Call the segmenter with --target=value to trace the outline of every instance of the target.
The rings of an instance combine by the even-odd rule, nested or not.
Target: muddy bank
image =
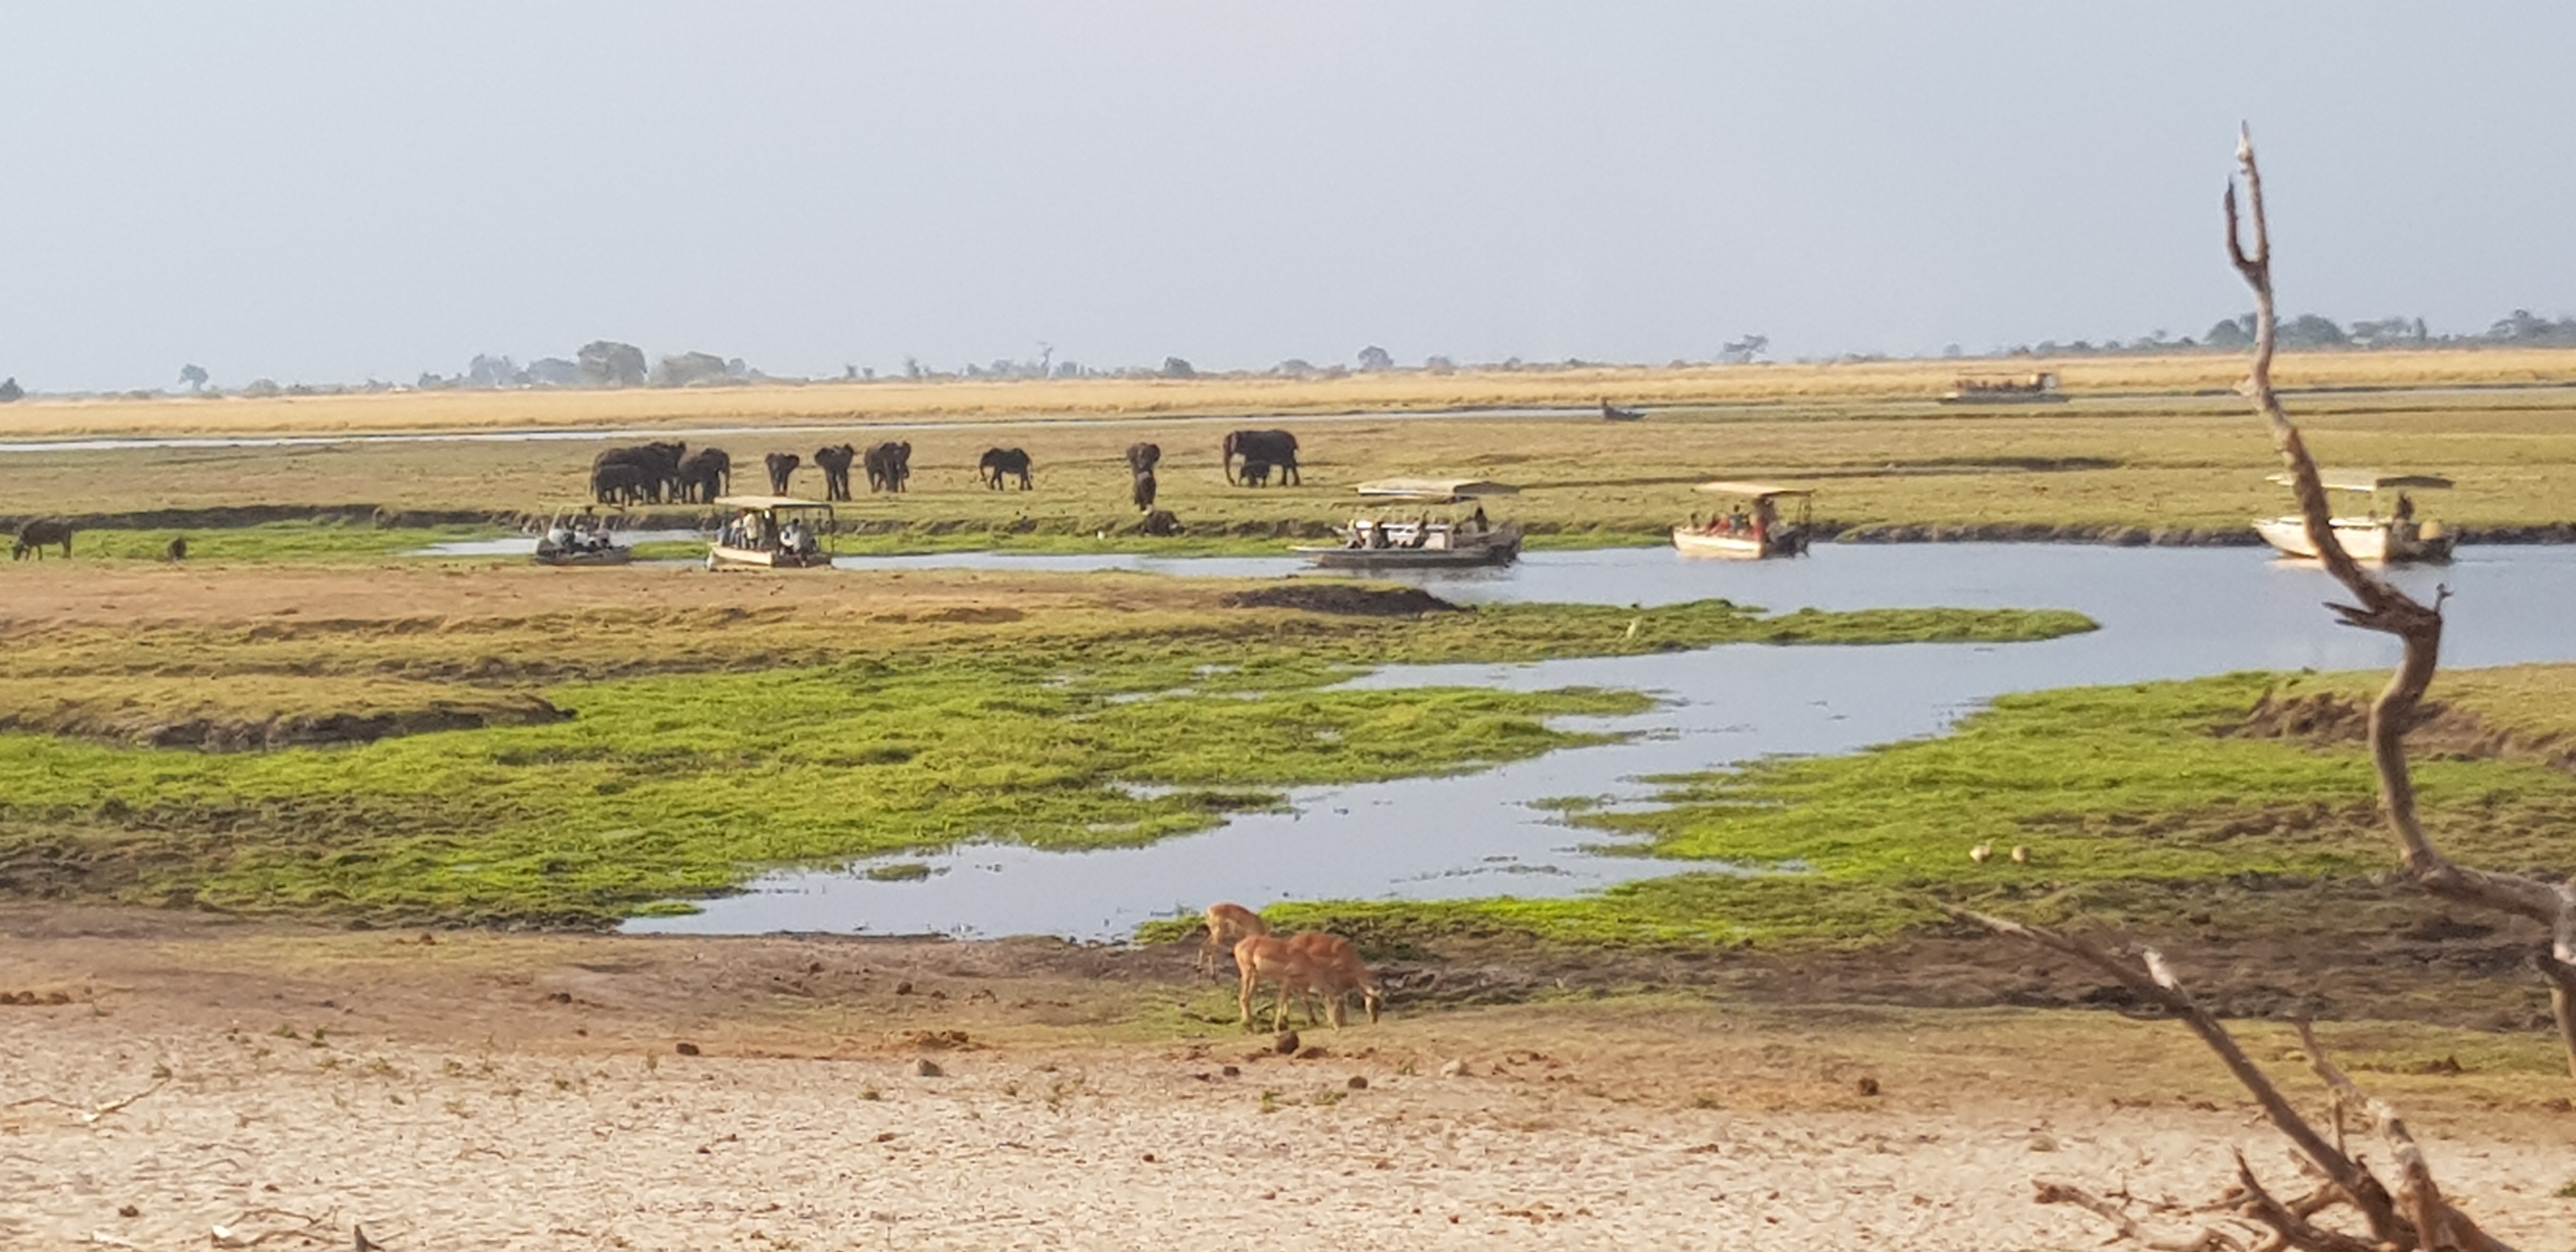
[[[2408,752],[2427,759],[2516,760],[2536,762],[2576,772],[2576,743],[2555,733],[2536,733],[2490,723],[2473,712],[2438,700],[2421,703],[2408,730]],[[2220,732],[2231,737],[2289,740],[2319,747],[2365,742],[2370,708],[2365,700],[2332,692],[2292,695],[2277,690],[2266,693],[2240,724]]]
[[[211,701],[200,707],[179,710],[115,698],[88,699],[74,693],[50,700],[17,689],[25,684],[0,684],[0,733],[31,733],[86,740],[122,747],[191,749],[215,754],[363,744],[393,737],[503,726],[537,725],[570,720],[573,714],[531,693],[501,691],[433,692],[414,706],[360,711],[226,709]]]

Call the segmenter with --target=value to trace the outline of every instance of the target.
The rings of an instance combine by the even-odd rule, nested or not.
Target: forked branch
[[[2224,199],[2229,257],[2256,296],[2256,341],[2246,389],[2266,422],[2293,488],[2309,541],[2330,573],[2359,603],[2332,606],[2346,624],[2394,635],[2403,643],[2403,660],[2371,706],[2367,734],[2386,818],[2400,845],[2405,868],[2426,890],[2445,899],[2535,919],[2550,928],[2550,946],[2536,959],[2551,988],[2555,1015],[2571,1076],[2576,1076],[2576,881],[2559,883],[2459,866],[2437,850],[2422,826],[2403,739],[2437,670],[2443,625],[2439,604],[2425,606],[2356,561],[2339,542],[2319,470],[2297,426],[2283,409],[2270,376],[2278,329],[2262,184],[2250,134],[2241,132],[2237,154],[2249,218],[2250,248],[2241,235],[2236,183],[2231,182]]]
[[[2470,1252],[2512,1252],[2508,1246],[2487,1235],[2443,1198],[2417,1145],[2392,1107],[2367,1095],[2328,1058],[2304,1022],[2299,1030],[2312,1066],[2346,1107],[2368,1110],[2403,1173],[2395,1195],[2370,1170],[2320,1133],[2286,1098],[2222,1025],[2191,996],[2158,952],[2145,948],[2136,960],[2116,956],[2083,939],[1953,907],[1952,917],[2072,957],[2105,973],[2188,1026],[2221,1060],[2322,1178],[2326,1188],[2318,1195],[2294,1202],[2283,1202],[2262,1184],[2239,1153],[2237,1160],[2239,1187],[2232,1200],[2236,1214],[2270,1231],[2272,1247],[2317,1252],[2375,1252],[2383,1248]],[[2134,1221],[2089,1199],[2042,1188],[2042,1202],[2078,1203],[2121,1225],[2121,1236],[2145,1241]],[[2313,1219],[2324,1209],[2349,1205],[2370,1229],[2366,1237],[2321,1226]]]

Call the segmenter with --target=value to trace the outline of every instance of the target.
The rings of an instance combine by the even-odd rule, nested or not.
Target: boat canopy
[[[1426,478],[1390,478],[1362,482],[1356,487],[1359,494],[1369,497],[1443,502],[1471,498],[1517,494],[1519,487],[1487,480]]]
[[[1714,481],[1698,485],[1695,490],[1705,493],[1746,497],[1758,499],[1786,496],[1812,496],[1814,489],[1738,481]]]
[[[831,509],[832,505],[827,502],[795,497],[763,495],[731,495],[716,498],[712,503],[717,506],[735,509],[762,511],[784,509]]]
[[[2320,480],[2325,489],[2366,493],[2397,489],[2447,489],[2453,486],[2452,480],[2438,476],[2414,474],[2385,474],[2368,470],[2320,470]],[[2293,485],[2294,479],[2285,472],[2271,475],[2270,481],[2283,486]]]

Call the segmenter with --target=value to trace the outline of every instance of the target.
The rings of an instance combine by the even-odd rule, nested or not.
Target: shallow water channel
[[[1534,553],[1509,570],[1414,578],[1449,599],[1658,604],[1721,596],[1773,610],[1927,606],[2075,608],[2102,623],[2101,631],[2042,643],[1988,645],[1798,646],[1732,645],[1688,653],[1515,664],[1388,667],[1357,680],[1360,686],[1471,685],[1528,690],[1583,685],[1649,690],[1664,702],[1637,717],[1565,720],[1567,728],[1617,730],[1630,738],[1463,776],[1292,790],[1293,812],[1240,814],[1218,830],[1130,850],[1054,854],[999,844],[765,877],[693,915],[636,920],[631,931],[753,933],[777,930],[1120,938],[1143,922],[1231,899],[1257,908],[1282,899],[1409,899],[1569,895],[1627,880],[1724,866],[1586,853],[1606,836],[1568,826],[1532,802],[1570,796],[1637,804],[1651,793],[1641,776],[1697,770],[1775,753],[1830,754],[1937,732],[1996,695],[2019,690],[2201,676],[2247,669],[2360,669],[2394,661],[2394,641],[2333,625],[2320,601],[2341,596],[2320,569],[2272,561],[2260,550],[1985,544],[1826,546],[1806,560],[1753,563],[1686,561],[1666,548]],[[2420,594],[2451,587],[2445,662],[2461,667],[2576,658],[2576,547],[2471,547],[2448,569],[2406,571],[2399,581]],[[847,559],[854,567],[1110,568],[1234,577],[1293,574],[1293,560],[965,555]],[[863,871],[884,862],[927,864],[928,879],[878,882]]]

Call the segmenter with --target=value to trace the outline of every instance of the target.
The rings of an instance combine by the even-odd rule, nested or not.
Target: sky
[[[2576,315],[2576,152],[2565,82],[2576,57],[2576,5],[2448,3],[1554,3],[528,3],[172,5],[98,2],[0,5],[0,371],[39,391],[168,387],[191,361],[217,381],[349,382],[461,371],[475,353],[565,357],[593,338],[742,358],[777,375],[1053,357],[1103,367],[1186,358],[1204,370],[1347,362],[1374,343],[1399,360],[1702,360],[1751,331],[1783,358],[2199,333],[2251,304],[2223,257],[2219,205],[2240,120],[2252,123],[2266,167],[2284,312],[2425,317],[2436,331],[2477,331],[2513,308]]]

